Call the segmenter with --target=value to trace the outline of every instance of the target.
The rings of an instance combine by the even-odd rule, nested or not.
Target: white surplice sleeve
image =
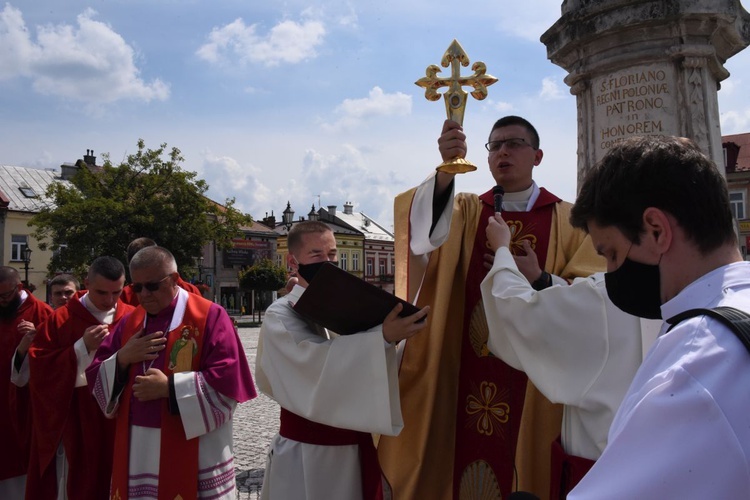
[[[260,390],[275,400],[284,408],[307,419],[335,427],[388,435],[397,435],[403,427],[399,398],[397,352],[395,347],[384,342],[381,326],[376,327],[366,332],[328,339],[315,333],[310,325],[293,311],[289,300],[296,300],[304,289],[298,286],[289,295],[277,301],[267,310],[261,330],[256,365],[256,381]]]
[[[231,398],[227,397],[216,391],[207,383],[201,372],[189,371],[174,374],[174,382],[175,394],[179,408],[181,418],[187,439],[204,435],[226,424],[231,418],[236,406],[237,402]]]
[[[451,184],[451,194],[432,233],[430,233],[433,217],[433,201],[436,177],[434,172],[417,187],[412,202],[410,217],[410,244],[411,252],[416,255],[422,255],[430,253],[442,245],[448,237],[452,214],[455,183]]]
[[[488,346],[491,352],[513,367],[525,372],[541,392],[554,403],[578,404],[604,367],[609,349],[608,335],[607,308],[602,292],[591,278],[579,278],[569,286],[554,286],[544,290],[543,300],[519,271],[507,247],[501,247],[496,254],[493,266],[481,285],[482,295],[489,328]]]
[[[29,357],[28,352],[21,364],[20,369],[16,370],[15,360],[18,355],[17,349],[11,358],[10,369],[11,367],[11,372],[10,379],[12,383],[18,387],[24,387],[28,385],[30,376],[29,363]]]

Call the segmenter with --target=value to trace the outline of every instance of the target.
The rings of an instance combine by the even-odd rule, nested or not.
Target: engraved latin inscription
[[[633,135],[662,135],[671,134],[674,129],[671,116],[673,94],[672,83],[667,70],[656,67],[638,67],[607,75],[596,80],[593,87],[594,95],[597,150],[602,154],[608,150],[618,142]]]

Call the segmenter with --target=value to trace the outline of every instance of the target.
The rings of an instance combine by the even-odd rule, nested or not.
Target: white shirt
[[[595,499],[740,499],[750,497],[750,355],[736,335],[716,320],[701,315],[684,321],[658,338],[643,362],[613,422],[607,448],[590,472],[567,497],[572,500]],[[750,262],[738,262],[717,269],[699,278],[662,306],[662,316],[667,319],[691,308],[711,308],[719,305],[732,306],[750,312]]]

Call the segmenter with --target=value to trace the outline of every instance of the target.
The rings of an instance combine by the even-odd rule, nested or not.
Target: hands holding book
[[[415,313],[401,318],[399,315],[404,306],[399,302],[386,317],[383,322],[382,330],[384,339],[388,342],[394,343],[411,337],[425,326],[425,319],[429,311],[429,306],[426,306]]]

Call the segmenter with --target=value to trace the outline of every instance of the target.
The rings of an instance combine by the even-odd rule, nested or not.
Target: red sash
[[[169,499],[180,498],[188,500],[197,498],[199,437],[186,440],[180,415],[170,415],[167,398],[161,401],[161,450],[159,466],[158,498]],[[135,371],[130,365],[128,382],[121,395],[116,424],[115,447],[111,493],[111,500],[123,500],[128,498],[128,491],[130,436],[129,414]],[[183,329],[187,328],[197,345],[197,351],[192,358],[191,371],[198,371],[200,362],[207,317],[212,302],[189,293],[182,321],[178,327],[168,333],[166,348],[166,353],[171,353],[173,345],[182,338]],[[122,337],[122,346],[143,327],[146,311],[139,305],[136,310],[127,318]],[[174,373],[169,367],[170,355],[164,357],[165,366],[159,367],[168,377]]]
[[[302,443],[326,446],[358,445],[362,482],[362,495],[364,500],[383,500],[382,474],[371,434],[352,430],[342,429],[311,421],[282,408],[279,434],[283,437]]]
[[[490,353],[487,347],[488,332],[481,297],[480,284],[489,271],[484,266],[484,254],[493,252],[487,244],[486,229],[489,217],[494,215],[493,193],[489,191],[479,197],[482,202],[482,211],[479,219],[465,287],[465,305],[461,346],[456,417],[453,498],[460,498],[462,485],[469,483],[472,477],[481,476],[505,499],[513,490],[515,455],[526,391],[527,377],[523,372],[514,369]],[[542,268],[546,260],[554,206],[560,199],[542,189],[533,209],[527,212],[503,212],[504,219],[511,228],[512,236],[510,250],[514,255],[523,248],[523,240],[530,241]]]
[[[550,493],[550,500],[565,500],[567,496],[593,466],[596,461],[576,456],[567,454],[562,447],[560,437],[552,443],[551,466]]]

